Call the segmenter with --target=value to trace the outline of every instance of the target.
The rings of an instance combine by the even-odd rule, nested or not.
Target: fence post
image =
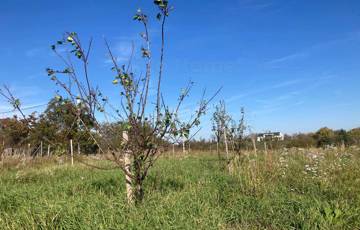
[[[73,141],[74,140],[70,139],[70,148],[71,160],[71,164],[73,167],[74,163],[73,148]]]
[[[47,155],[49,158],[50,156],[50,144],[48,144]]]

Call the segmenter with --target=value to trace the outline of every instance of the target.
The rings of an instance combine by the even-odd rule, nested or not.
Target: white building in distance
[[[280,132],[267,132],[265,133],[261,133],[257,134],[257,141],[260,142],[264,140],[276,140],[283,141],[284,139],[284,135]]]

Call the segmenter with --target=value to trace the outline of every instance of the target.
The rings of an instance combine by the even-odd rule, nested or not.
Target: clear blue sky
[[[235,118],[239,117],[240,107],[245,107],[248,122],[255,131],[273,130],[291,133],[312,131],[324,126],[349,129],[360,125],[360,1],[356,0],[210,0],[194,0],[190,1],[174,0],[175,10],[168,21],[164,90],[169,103],[173,103],[181,87],[191,80],[197,83],[192,96],[185,106],[185,112],[193,110],[196,99],[200,97],[200,92],[204,87],[209,92],[213,92],[222,85],[223,89],[217,100],[223,99],[227,102],[228,110]],[[63,32],[76,31],[84,41],[93,36],[95,44],[91,59],[91,77],[93,82],[100,85],[104,92],[112,97],[116,93],[111,83],[113,79],[102,40],[104,36],[110,41],[120,60],[128,58],[131,40],[140,48],[138,35],[141,31],[140,25],[132,21],[132,17],[139,6],[154,16],[154,8],[151,1],[120,0],[95,1],[1,0],[0,5],[0,82],[10,85],[18,97],[22,98],[24,107],[46,103],[56,90],[53,84],[47,77],[44,70],[47,66],[58,67],[57,62],[49,47],[52,43],[60,38]],[[204,118],[202,136],[208,137],[210,132],[209,115]],[[159,25],[154,21],[151,31],[154,40],[158,40]],[[1,99],[0,112],[10,109]],[[154,49],[159,44],[154,41]]]

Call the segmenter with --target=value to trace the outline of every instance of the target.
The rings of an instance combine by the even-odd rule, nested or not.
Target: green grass
[[[130,207],[126,204],[123,174],[118,170],[103,171],[76,164],[75,167],[53,163],[38,164],[24,168],[0,170],[0,229],[266,229],[360,229],[360,153],[354,152],[350,154],[336,154],[332,152],[326,152],[318,157],[297,152],[273,153],[265,159],[264,155],[235,158],[233,174],[229,174],[214,156],[195,156],[184,158],[164,158],[159,160],[146,181],[145,186],[146,191],[144,203],[135,207]]]

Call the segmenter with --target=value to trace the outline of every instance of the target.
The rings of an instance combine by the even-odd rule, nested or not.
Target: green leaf
[[[82,56],[82,53],[80,51],[76,51],[75,55],[76,55],[77,58],[78,56],[79,60]]]
[[[67,39],[68,42],[73,42],[75,40],[70,36],[68,36]]]
[[[12,104],[16,107],[19,107],[20,105],[21,104],[19,99],[15,99],[14,103]]]
[[[115,85],[119,83],[120,82],[116,79],[111,82]]]
[[[161,20],[162,16],[161,12],[160,14],[159,12],[156,17],[158,20]]]

